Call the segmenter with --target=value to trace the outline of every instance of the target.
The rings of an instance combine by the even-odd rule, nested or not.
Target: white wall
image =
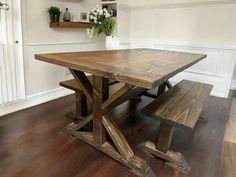
[[[234,68],[236,57],[235,53],[236,39],[236,1],[197,1],[193,0],[157,1],[152,1],[148,2],[143,0],[135,1],[131,1],[132,10],[131,17],[131,43],[132,47],[151,47],[163,49],[203,53],[208,54],[208,58],[190,69],[174,78],[172,80],[177,81],[183,78],[187,78],[193,80],[214,84],[213,95],[226,97],[230,88]]]
[[[103,45],[99,42],[92,41],[88,38],[86,29],[53,29],[49,28],[49,19],[48,14],[46,9],[52,5],[60,7],[63,12],[67,6],[72,15],[79,15],[80,12],[84,12],[88,11],[96,5],[98,1],[94,0],[81,0],[83,1],[75,0],[42,0],[38,1],[32,0],[22,0],[22,9],[23,26],[24,48],[25,73],[26,89],[26,96],[30,96],[35,95],[55,89],[59,88],[58,82],[63,80],[69,77],[65,75],[65,68],[60,67],[39,61],[34,60],[34,55],[38,53],[57,52],[72,51],[93,50],[104,49]]]

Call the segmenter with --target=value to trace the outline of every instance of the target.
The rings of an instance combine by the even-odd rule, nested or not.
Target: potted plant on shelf
[[[91,23],[91,28],[88,29],[88,34],[90,38],[94,38],[101,34],[104,34],[106,37],[106,42],[105,44],[107,49],[113,49],[116,47],[116,43],[117,43],[113,35],[115,30],[116,22],[115,18],[113,17],[112,16],[112,11],[108,11],[107,9],[103,9],[97,6],[97,7],[90,11],[89,15],[89,19]]]
[[[59,8],[54,6],[52,6],[48,8],[48,12],[50,16],[50,23],[59,22],[61,12]]]

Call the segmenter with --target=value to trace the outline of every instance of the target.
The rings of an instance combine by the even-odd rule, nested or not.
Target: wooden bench
[[[178,127],[189,130],[193,130],[199,118],[202,110],[212,88],[211,85],[184,80],[178,84],[152,102],[143,109],[142,113],[161,122],[159,131],[156,143],[148,142],[142,143],[140,146],[141,149],[167,161],[170,166],[177,168],[185,173],[189,172],[190,168],[181,153],[177,153],[170,150],[174,127]]]
[[[74,113],[71,112],[67,114],[67,117],[71,118],[76,119],[80,118],[80,116],[86,116],[88,113],[87,99],[85,95],[80,87],[80,86],[76,80],[74,79],[70,79],[72,80],[68,80],[60,82],[59,85],[66,88],[74,91],[75,93],[75,113]],[[110,80],[109,84],[110,86],[115,84],[119,82],[112,80]],[[92,75],[88,75],[90,76],[87,76],[88,80],[92,83]]]

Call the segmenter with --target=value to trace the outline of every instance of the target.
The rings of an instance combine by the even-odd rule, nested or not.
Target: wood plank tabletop
[[[81,71],[115,80],[134,85],[149,89],[154,88],[163,82],[167,80],[178,73],[186,69],[205,58],[206,58],[206,55],[200,54],[188,53],[169,51],[150,49],[132,49],[128,50],[99,51],[60,53],[40,54],[36,54],[35,57],[36,59],[54,64]]]

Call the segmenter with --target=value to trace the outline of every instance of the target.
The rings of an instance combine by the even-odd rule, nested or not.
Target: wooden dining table
[[[61,53],[36,54],[35,59],[69,68],[73,76],[92,105],[92,113],[77,123],[73,122],[67,125],[68,131],[74,136],[82,140],[117,161],[128,167],[136,174],[140,176],[145,176],[152,177],[156,176],[146,161],[135,154],[116,123],[110,113],[111,109],[121,104],[125,95],[139,95],[147,90],[157,88],[155,87],[164,88],[169,85],[168,80],[172,77],[190,67],[205,58],[207,55],[180,52],[149,49],[132,49],[128,50],[96,51]],[[109,81],[110,79],[124,83],[124,85],[113,94],[109,96]],[[92,131],[80,131],[82,127],[93,121],[93,127]],[[92,84],[87,78],[85,73],[93,74],[93,79]],[[164,93],[164,89],[159,89],[158,96]],[[109,135],[111,140],[106,137]]]

